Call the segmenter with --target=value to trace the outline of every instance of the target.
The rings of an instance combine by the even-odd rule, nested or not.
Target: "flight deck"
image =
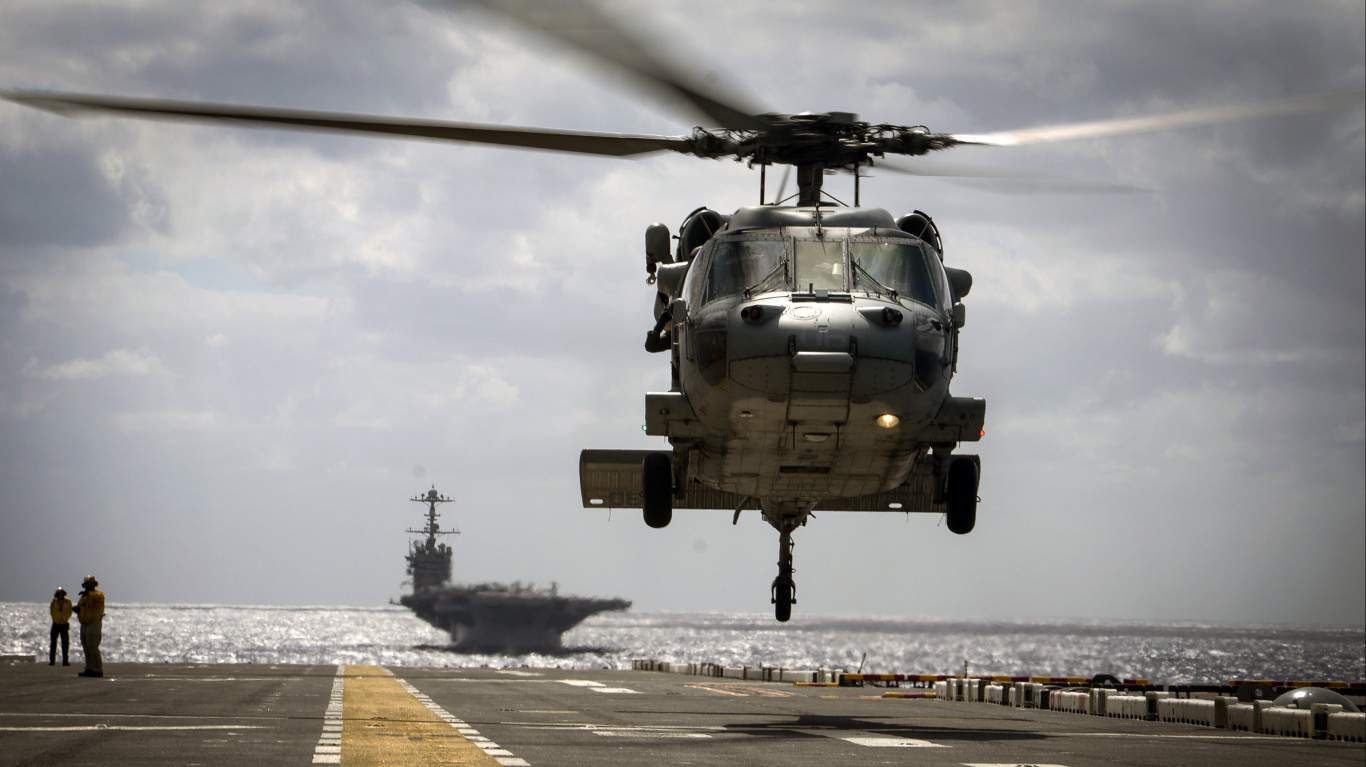
[[[1057,711],[886,697],[870,687],[822,687],[629,671],[530,669],[442,669],[369,666],[107,664],[104,679],[78,679],[71,668],[26,663],[0,666],[0,764],[303,764],[416,764],[572,766],[745,764],[789,767],[840,764],[994,765],[1361,765],[1366,744],[1252,734],[1173,723],[1080,716]]]

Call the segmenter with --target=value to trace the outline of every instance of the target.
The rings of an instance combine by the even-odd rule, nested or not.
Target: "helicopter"
[[[781,114],[757,109],[644,53],[646,45],[624,45],[585,46],[688,103],[712,126],[673,136],[608,134],[33,91],[5,91],[11,101],[61,112],[92,112],[364,133],[622,157],[664,152],[747,162],[759,170],[759,205],[724,214],[702,206],[685,217],[676,237],[664,225],[652,224],[645,233],[646,278],[655,293],[654,315],[644,347],[669,357],[671,389],[646,394],[646,433],[667,438],[669,449],[648,451],[587,450],[580,454],[580,490],[585,507],[640,508],[649,527],[666,527],[676,509],[756,509],[779,534],[779,571],[769,589],[777,620],[788,620],[796,600],[793,534],[818,511],[886,511],[943,513],[952,533],[966,534],[974,528],[981,461],[959,448],[984,436],[985,401],[950,394],[973,275],[947,264],[942,235],[930,215],[917,211],[898,217],[882,209],[861,207],[863,169],[903,170],[891,158],[917,157],[965,146],[1013,146],[1330,108],[1344,102],[1340,94],[1278,102],[993,134],[936,133],[925,127],[869,123],[847,112]],[[767,195],[768,168],[779,165],[796,170],[794,198]],[[827,174],[853,174],[853,206],[841,205],[823,186]],[[553,24],[532,20],[530,24],[554,35]]]

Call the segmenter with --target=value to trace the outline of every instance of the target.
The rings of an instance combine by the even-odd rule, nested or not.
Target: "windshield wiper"
[[[884,292],[894,299],[898,297],[898,292],[882,283],[870,274],[866,269],[862,267],[859,261],[851,258],[851,263],[856,270]]]
[[[761,278],[752,284],[746,287],[743,292],[745,299],[749,299],[755,290],[771,280],[781,269],[786,277],[786,268],[787,264],[786,260],[782,260],[771,270]]]

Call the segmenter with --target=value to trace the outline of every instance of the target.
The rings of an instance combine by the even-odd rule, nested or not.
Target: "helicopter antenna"
[[[828,191],[822,190],[823,195],[839,205],[843,207],[850,207],[840,200]]]
[[[780,181],[777,192],[774,199],[773,205],[780,205],[788,199],[783,197],[784,192],[789,178],[792,166],[790,165],[784,165],[784,169]]]

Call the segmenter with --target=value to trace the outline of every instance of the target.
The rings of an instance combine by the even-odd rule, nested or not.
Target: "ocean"
[[[802,615],[780,626],[768,614],[629,611],[596,615],[565,635],[566,652],[554,655],[459,654],[446,649],[448,637],[400,607],[249,606],[125,604],[108,607],[102,647],[107,662],[307,664],[370,663],[389,666],[627,668],[634,658],[793,668],[830,668],[873,672],[938,674],[962,672],[965,660],[972,674],[1091,675],[1099,673],[1146,678],[1160,683],[1213,682],[1241,678],[1366,680],[1366,631],[1359,627],[1235,626],[1177,622],[1029,621],[970,621],[925,618],[883,619]],[[46,654],[49,622],[46,603],[0,603],[0,655]],[[79,645],[73,629],[73,654]]]

